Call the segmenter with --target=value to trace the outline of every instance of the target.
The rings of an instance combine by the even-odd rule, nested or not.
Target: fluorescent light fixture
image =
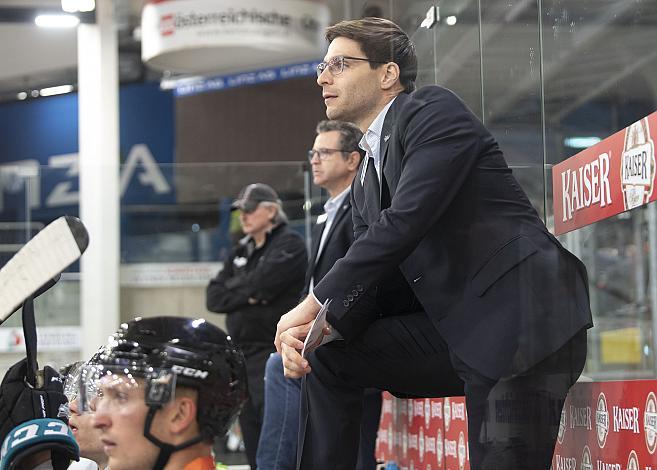
[[[450,26],[452,26],[456,24],[457,22],[457,17],[452,15],[445,18],[445,23]]]
[[[76,27],[80,21],[78,17],[70,14],[45,14],[43,15],[38,15],[35,19],[35,24],[40,27],[57,28],[69,28]]]
[[[24,100],[26,99],[28,95],[27,92],[23,91],[22,91],[18,93],[17,94],[17,99],[20,100]]]
[[[564,139],[564,145],[571,148],[582,149],[590,147],[598,143],[603,139],[593,136],[576,136],[574,137],[568,137]]]
[[[95,0],[61,0],[61,5],[63,11],[71,13],[80,12],[89,12],[95,10]]]
[[[50,96],[68,93],[74,90],[73,85],[63,85],[59,86],[44,88],[39,91],[40,96]]]

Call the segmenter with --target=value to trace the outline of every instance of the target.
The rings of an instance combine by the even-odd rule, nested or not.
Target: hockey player
[[[134,320],[126,323],[113,335],[92,370],[87,369],[83,375],[82,384],[98,384],[98,394],[81,393],[82,409],[94,410],[94,426],[101,431],[101,439],[111,470],[181,470],[213,470],[215,465],[212,453],[212,444],[215,437],[224,435],[238,414],[247,396],[246,374],[243,355],[222,330],[204,320],[173,317],[157,317]]]

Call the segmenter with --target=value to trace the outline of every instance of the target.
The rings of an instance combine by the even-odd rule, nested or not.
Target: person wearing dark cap
[[[287,227],[287,217],[283,211],[281,202],[276,192],[267,184],[255,183],[245,187],[231,207],[240,211],[240,223],[245,236],[237,243],[222,269],[207,287],[206,305],[209,311],[227,314],[226,324],[229,335],[241,348],[245,356],[249,386],[249,399],[240,415],[239,422],[243,435],[247,457],[252,468],[256,468],[255,456],[263,417],[264,401],[264,375],[267,358],[275,350],[272,343],[276,330],[276,325],[281,315],[295,305],[303,288],[307,261],[306,248],[302,237]]]

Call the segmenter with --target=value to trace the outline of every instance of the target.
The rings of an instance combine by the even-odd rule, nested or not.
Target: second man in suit
[[[324,213],[319,216],[312,232],[312,244],[303,297],[307,295],[312,288],[331,268],[336,261],[344,256],[354,239],[351,207],[349,194],[352,181],[357,171],[363,152],[358,145],[363,133],[354,125],[343,121],[328,120],[318,123],[313,147],[307,154],[312,168],[313,182],[327,191],[330,197],[324,205]],[[296,454],[299,425],[299,411],[301,379],[284,378],[282,360],[279,353],[271,355],[267,362],[265,374],[265,415],[257,455],[257,466],[259,470],[293,470],[296,466]],[[381,405],[380,390],[371,390],[366,393],[364,401],[365,412],[362,420],[360,449],[357,470],[375,469],[374,447]]]

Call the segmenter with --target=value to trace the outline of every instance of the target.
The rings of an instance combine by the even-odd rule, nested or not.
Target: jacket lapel
[[[325,219],[321,223],[317,223],[313,228],[312,233],[312,239],[311,252],[310,265],[314,267],[316,260],[320,242],[321,238],[325,225]]]
[[[351,195],[347,194],[342,204],[338,209],[324,244],[324,248],[321,253],[319,257],[317,257],[317,251],[319,247],[319,240],[318,243],[317,249],[314,250],[314,268],[318,265],[319,261],[326,252],[326,248],[330,242],[332,236],[340,222],[347,212],[350,205],[350,196]],[[321,238],[322,233],[321,232],[318,238]]]
[[[401,109],[410,98],[409,94],[403,93],[397,96],[397,97],[386,115],[382,129],[381,140],[380,145],[382,162],[383,174],[387,183],[391,199],[395,192],[400,173],[400,159],[388,160],[388,146],[392,138],[393,127],[397,117]]]

